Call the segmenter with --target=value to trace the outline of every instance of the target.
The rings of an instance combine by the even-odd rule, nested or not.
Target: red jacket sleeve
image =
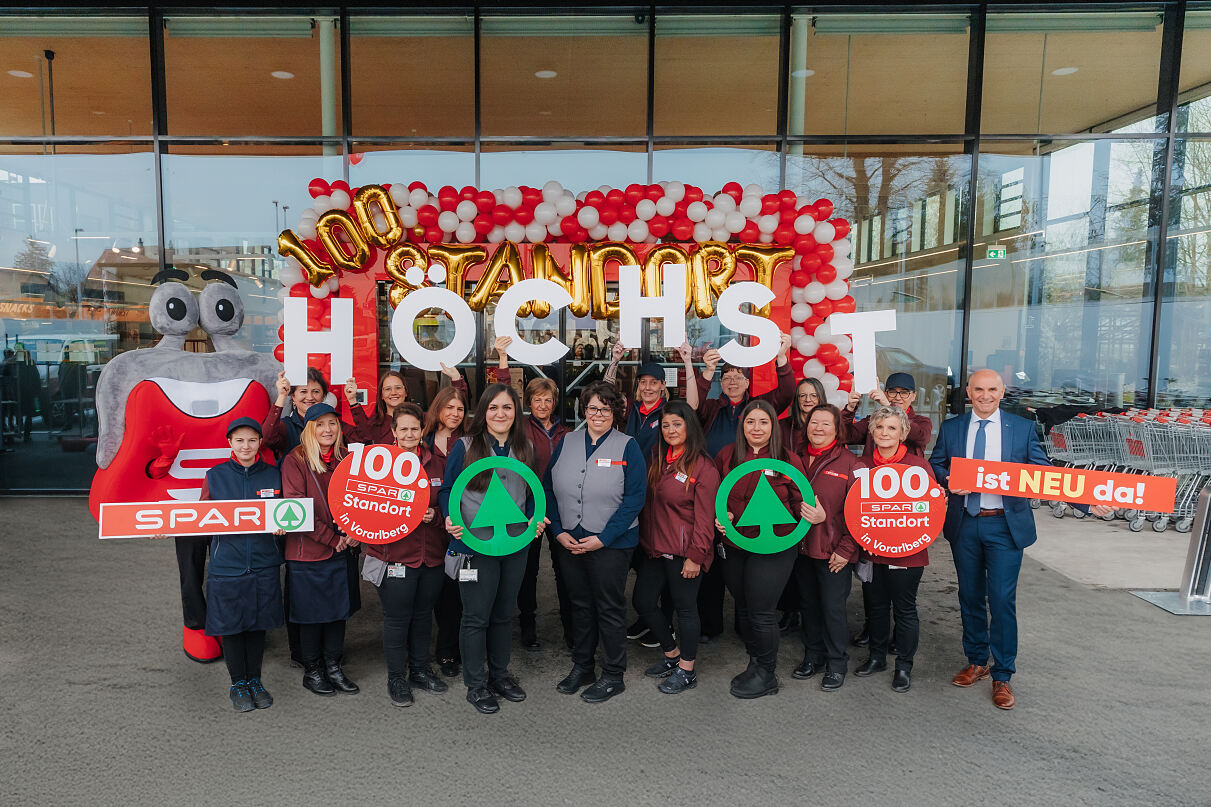
[[[274,403],[270,408],[261,426],[265,447],[275,452],[287,448],[288,443],[286,429],[281,419],[283,409]]]
[[[368,444],[374,443],[374,436],[371,429],[371,424],[365,413],[363,405],[347,406],[353,419],[353,424],[342,423],[346,443],[357,442]]]
[[[865,444],[868,432],[868,418],[855,419],[855,413],[842,406],[841,411],[845,437],[844,441],[848,444]]]
[[[754,397],[767,402],[773,407],[776,413],[782,413],[791,403],[794,393],[794,372],[789,362],[787,364],[776,367],[777,379],[777,386],[773,389]]]
[[[829,514],[828,521],[833,531],[834,552],[852,563],[858,561],[861,556],[861,548],[849,532],[844,515],[844,502],[855,480],[853,470],[857,467],[856,463],[848,469],[848,479],[844,486],[844,491],[839,503],[839,511]]]
[[[709,459],[700,464],[699,476],[695,484],[694,501],[694,524],[686,557],[704,567],[708,566],[714,555],[714,544],[716,536],[715,521],[715,498],[721,481],[714,463]]]
[[[209,494],[208,482],[208,478],[204,478],[203,481],[199,497],[199,501],[209,501],[211,498]]]
[[[911,448],[915,448],[923,454],[929,442],[933,429],[932,420],[926,416],[913,415],[909,418],[910,424],[909,432],[904,442]]]

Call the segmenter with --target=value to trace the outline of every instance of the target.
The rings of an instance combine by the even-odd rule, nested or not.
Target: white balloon
[[[470,221],[462,221],[455,227],[455,238],[461,243],[470,243],[475,240],[476,234],[474,226]]]
[[[834,252],[834,258],[839,258],[849,256],[851,252],[852,245],[849,239],[837,239],[831,242]]]
[[[351,205],[352,200],[348,192],[341,189],[337,189],[330,194],[330,199],[332,207],[336,209],[345,210]]]
[[[828,393],[826,397],[829,403],[839,408],[846,406],[848,403],[848,393],[844,391],[836,391],[838,392]]]
[[[816,221],[809,215],[805,214],[796,218],[794,222],[794,228],[797,234],[811,234],[816,226]]]
[[[747,221],[744,215],[737,210],[733,210],[725,214],[725,227],[729,233],[735,234],[740,232],[745,226]]]
[[[708,211],[704,219],[705,223],[714,230],[718,230],[724,228],[726,217],[726,213],[716,208]]]
[[[283,300],[287,299],[290,295],[288,287],[284,286],[277,291],[276,295],[279,300]],[[284,321],[284,314],[279,317],[279,321]]]
[[[779,215],[774,214],[760,216],[757,220],[758,228],[761,233],[768,234],[772,233],[778,228],[780,221]]]
[[[737,204],[735,200],[731,195],[722,192],[713,197],[712,201],[715,209],[721,210],[725,215],[737,209]]]
[[[415,208],[423,207],[429,203],[429,195],[426,190],[419,188],[409,191],[408,198],[408,204]]]
[[[314,239],[317,235],[317,226],[315,220],[307,219],[303,219],[296,228],[297,233],[304,239]]]
[[[812,356],[819,350],[819,342],[812,336],[805,336],[802,340],[802,347],[795,348],[804,356]]]
[[[313,200],[313,208],[317,214],[321,214],[333,208],[332,200],[328,195],[320,195]]]
[[[820,378],[824,375],[826,369],[822,362],[814,358],[812,358],[804,363],[803,368],[804,375],[809,377]]]
[[[532,243],[537,243],[545,241],[548,234],[546,226],[536,220],[525,226],[525,234],[526,240]]]
[[[500,225],[495,225],[489,232],[486,238],[489,243],[499,243],[505,241],[505,228]]]
[[[388,193],[392,200],[399,206],[409,204],[411,191],[410,192],[406,184],[402,183],[393,183]]]
[[[676,203],[667,195],[657,200],[655,209],[657,214],[663,216],[669,216],[675,213]]]
[[[497,205],[501,205],[505,203],[505,196],[504,189],[498,188],[492,191]]]
[[[542,192],[544,201],[554,201],[562,196],[564,189],[560,182],[555,180],[551,180],[543,185]]]
[[[287,288],[296,284],[304,281],[304,272],[297,266],[286,265],[278,272],[278,278],[281,284]]]
[[[830,243],[835,237],[835,227],[830,223],[826,221],[817,223],[812,232],[813,236],[818,243]]]
[[[712,232],[710,228],[704,223],[700,222],[694,225],[693,233],[692,237],[695,242],[702,243],[711,240]]]
[[[821,380],[827,395],[839,391],[840,382],[839,378],[831,372],[826,372]]]
[[[675,204],[683,199],[685,195],[685,185],[680,182],[675,181],[669,182],[665,190],[665,194],[663,198],[668,198]]]
[[[309,207],[302,210],[299,221],[306,220],[316,221],[319,215],[313,208]]]
[[[551,236],[556,237],[563,235],[561,219],[554,222],[547,226],[547,231]]]
[[[833,258],[832,264],[836,270],[838,279],[844,280],[849,278],[853,274],[854,268],[854,264],[852,260],[847,258]]]
[[[835,280],[826,285],[826,296],[832,300],[839,300],[848,295],[848,284],[842,280]]]
[[[697,201],[689,204],[686,211],[686,215],[691,221],[698,222],[703,222],[708,214],[709,210],[703,201]]]
[[[804,297],[806,302],[813,305],[822,301],[826,295],[826,287],[818,281],[811,281],[804,289]]]
[[[399,208],[399,215],[401,222],[405,228],[411,228],[416,226],[418,222],[417,213],[416,209],[410,206],[404,206]]]
[[[758,238],[759,243],[773,243],[773,233],[761,233]]]
[[[569,192],[565,192],[555,203],[555,209],[558,216],[562,218],[572,215],[576,210],[576,197]]]
[[[805,294],[805,289],[802,287],[796,287],[792,286],[791,291],[791,297],[792,303],[803,303],[806,301]]]
[[[618,220],[607,228],[607,236],[610,241],[616,242],[620,242],[625,240],[627,236],[627,225]]]
[[[375,229],[379,232],[383,232],[387,230],[387,223],[386,218],[383,213],[376,208],[372,214],[371,218]]]
[[[580,209],[577,214],[577,220],[582,227],[590,231],[599,224],[600,219],[598,210],[594,207],[586,206]]]
[[[456,205],[455,212],[459,220],[464,222],[468,222],[475,218],[478,213],[478,209],[473,201],[467,200],[463,200]]]
[[[826,322],[817,327],[813,335],[814,338],[821,343],[830,342],[833,336],[830,325]]]
[[[760,214],[762,206],[760,197],[754,196],[744,196],[739,204],[738,209],[741,214],[750,219]]]
[[[437,197],[430,194],[428,197],[426,204],[440,210],[440,201]]]
[[[319,299],[325,298],[329,296],[330,290],[326,283],[317,287],[309,285],[309,291],[312,297]]]
[[[515,209],[521,206],[523,199],[523,195],[519,188],[511,186],[504,190],[503,197],[503,204]]]
[[[603,195],[607,195],[613,189],[608,185],[602,184],[604,185],[599,186],[596,190]]]
[[[797,196],[796,201],[796,211],[812,204],[812,200],[805,196]]]
[[[516,243],[523,242],[526,233],[525,226],[517,222],[512,222],[505,226],[505,239]]]
[[[810,355],[806,350],[808,337],[801,337],[797,339],[792,338],[792,346],[796,351],[805,356]]]
[[[649,228],[647,222],[639,219],[636,219],[627,226],[627,239],[633,242],[642,242],[649,236]]]
[[[601,241],[606,239],[608,232],[608,228],[606,225],[598,224],[588,229],[588,233],[591,240],[597,241]]]
[[[842,334],[834,335],[831,340],[834,345],[836,345],[840,353],[844,355],[850,352],[852,348],[852,341],[849,336]]]
[[[723,242],[727,242],[731,237],[732,233],[725,228],[720,228],[712,230],[712,240]]]
[[[450,233],[455,231],[459,223],[459,216],[453,211],[442,211],[438,217],[438,226],[444,232]]]
[[[757,183],[751,183],[743,188],[743,196],[754,196],[759,198],[765,195],[765,191],[761,185]]]
[[[658,213],[657,203],[649,199],[645,198],[636,203],[635,209],[636,215],[638,219],[645,222],[650,220]]]
[[[807,320],[811,315],[811,309],[806,303],[794,303],[791,308],[790,315],[792,322],[801,323]]]
[[[556,221],[557,217],[556,209],[554,203],[545,201],[538,204],[534,210],[534,221],[545,228],[547,226]]]
[[[575,200],[583,203],[587,197],[588,191],[581,191],[575,195]]]
[[[326,283],[331,293],[335,293],[339,291],[339,280],[335,276],[327,279]]]
[[[806,336],[805,330],[800,326],[793,326],[790,331],[789,335],[791,336],[792,340],[800,339]]]

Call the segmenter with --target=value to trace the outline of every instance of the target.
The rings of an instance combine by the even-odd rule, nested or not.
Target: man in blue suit
[[[1009,683],[1015,669],[1018,635],[1016,615],[1016,590],[1024,549],[1037,541],[1034,514],[1026,498],[977,493],[951,488],[943,533],[950,542],[958,579],[964,650],[969,664],[951,681],[955,686],[970,687],[991,675],[993,681],[992,702],[1000,709],[1012,709],[1016,700]],[[962,457],[995,461],[1051,465],[1037,437],[1033,422],[999,409],[1005,386],[999,374],[987,369],[973,372],[966,388],[972,411],[946,420],[942,425],[930,461],[940,484],[948,486],[951,457]],[[1105,516],[1110,508],[1094,507],[1093,513]]]

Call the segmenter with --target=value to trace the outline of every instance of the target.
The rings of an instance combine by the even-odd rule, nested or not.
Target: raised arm
[[[616,384],[617,369],[618,365],[622,358],[626,353],[628,349],[622,345],[621,340],[614,341],[611,351],[611,360],[605,372],[603,379],[606,383]]]
[[[686,380],[686,401],[693,410],[698,410],[700,400],[699,387],[696,381],[692,358],[692,350],[687,340],[677,350],[685,366]]]

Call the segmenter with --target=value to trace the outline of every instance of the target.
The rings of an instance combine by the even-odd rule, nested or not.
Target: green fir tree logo
[[[529,519],[514,501],[495,472],[490,472],[490,480],[482,502],[470,526],[474,529],[483,528],[491,528],[493,532],[491,540],[505,540],[510,538],[507,528],[512,523],[527,523]]]
[[[777,538],[774,527],[778,525],[787,525],[797,523],[796,519],[789,513],[771,486],[764,472],[759,472],[759,478],[752,496],[736,524],[739,527],[755,526],[759,528],[758,539],[763,541]]]

